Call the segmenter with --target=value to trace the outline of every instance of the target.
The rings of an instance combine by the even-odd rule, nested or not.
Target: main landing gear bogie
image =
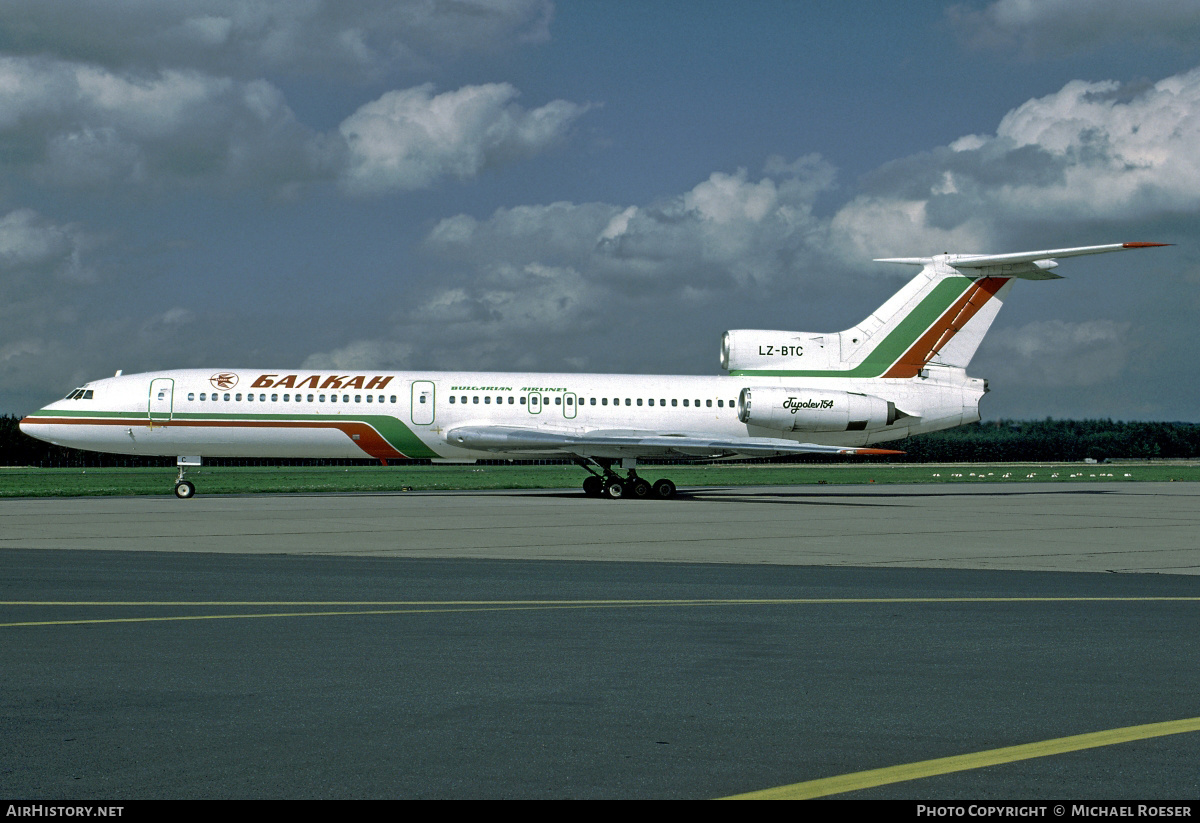
[[[583,491],[589,496],[611,499],[670,499],[676,495],[676,486],[671,480],[664,478],[653,483],[641,478],[631,469],[627,478],[622,478],[605,465],[605,475],[591,474],[583,481]]]

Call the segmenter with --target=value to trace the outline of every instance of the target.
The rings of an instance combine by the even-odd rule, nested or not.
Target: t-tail
[[[1058,265],[1054,259],[1168,245],[1160,243],[1125,243],[994,255],[970,254],[943,254],[930,257],[880,259],[876,261],[921,266],[921,273],[857,326],[838,333],[819,334],[803,332],[756,330],[731,330],[722,339],[721,365],[732,374],[787,377],[878,378],[912,378],[933,367],[966,369],[1016,280],[1060,279],[1050,271]]]

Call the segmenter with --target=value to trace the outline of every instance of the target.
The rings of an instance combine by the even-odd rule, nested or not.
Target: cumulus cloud
[[[981,47],[1018,49],[1027,56],[1050,56],[1141,40],[1169,43],[1192,49],[1200,35],[1200,7],[1190,0],[1143,0],[1134,4],[1123,0],[996,0],[982,9],[961,5],[952,6],[947,13],[954,26],[969,43]]]
[[[349,162],[341,177],[345,190],[357,194],[375,194],[386,191],[426,188],[443,175],[463,179],[477,175],[484,169],[538,152],[561,140],[569,126],[586,108],[560,99],[533,110],[525,110],[514,102],[519,92],[511,85],[502,83],[469,86],[434,96],[432,84],[391,92],[363,106],[342,123],[339,130],[349,150]]]
[[[985,357],[981,357],[981,365],[992,378],[1006,384],[1044,386],[1093,386],[1118,377],[1125,369],[1130,353],[1130,323],[1107,320],[1093,320],[1078,322],[1050,320],[1034,322],[1014,329],[998,329],[989,337]]]
[[[947,146],[891,163],[864,178],[864,192],[841,209],[832,222],[834,244],[853,253],[924,254],[930,250],[988,251],[991,243],[1014,226],[1044,222],[1147,219],[1165,215],[1193,212],[1200,204],[1200,156],[1192,149],[1200,140],[1200,68],[1149,85],[1128,89],[1115,82],[1072,81],[1054,94],[1028,101],[1004,116],[994,135],[968,135]]]
[[[410,367],[410,358],[413,350],[411,345],[390,341],[359,340],[329,352],[310,355],[301,363],[301,368],[317,370],[365,369],[404,369]]]
[[[31,209],[17,209],[0,218],[0,281],[7,291],[22,280],[33,280],[44,289],[52,279],[67,282],[86,282],[93,279],[94,272],[82,262],[81,252],[93,244],[93,240],[77,226],[57,224]],[[0,302],[11,303],[11,293],[7,299]]]
[[[0,147],[10,169],[24,170],[41,183],[73,187],[96,187],[118,183],[161,187],[181,183],[240,187],[255,186],[287,195],[306,183],[339,179],[347,193],[365,195],[424,188],[445,177],[464,179],[542,151],[564,138],[570,125],[587,108],[558,99],[531,111],[514,103],[519,91],[507,84],[469,86],[435,95],[430,85],[390,92],[360,108],[331,133],[318,133],[298,121],[278,88],[265,80],[239,81],[188,70],[166,69],[146,74],[116,72],[97,66],[44,58],[0,57]]]
[[[413,345],[416,365],[455,368],[588,369],[604,351],[604,369],[665,370],[695,369],[695,353],[678,341],[698,342],[700,316],[732,325],[746,304],[769,309],[780,293],[806,295],[807,319],[788,318],[786,327],[828,331],[847,326],[864,315],[830,321],[811,307],[845,299],[857,280],[837,278],[850,270],[895,277],[895,270],[863,266],[871,258],[954,252],[1011,251],[1012,238],[1044,237],[1045,226],[1075,227],[1098,222],[1125,223],[1195,213],[1200,197],[1200,89],[1200,69],[1136,87],[1078,81],[1017,107],[1003,118],[993,134],[975,134],[883,166],[861,180],[859,193],[832,214],[818,214],[813,204],[834,185],[835,170],[819,157],[769,160],[761,174],[717,172],[676,196],[644,204],[558,203],[499,209],[485,220],[461,214],[438,222],[423,244],[440,276],[437,285],[397,314],[390,340]],[[989,348],[1004,353],[994,374],[1022,383],[1097,385],[1124,369],[1128,327],[1116,322],[1076,317],[1027,328]],[[606,346],[614,337],[647,341],[646,346]],[[1036,365],[1041,354],[1062,369]]]
[[[85,262],[86,253],[100,242],[76,225],[57,223],[31,209],[17,209],[0,217],[0,378],[7,391],[30,388],[49,376],[61,377],[58,366],[66,363],[68,351],[56,338],[60,332],[78,321],[80,312],[75,296],[83,293],[98,280],[95,270]],[[56,361],[46,370],[49,360]]]
[[[131,3],[126,0],[81,0],[69,3],[48,3],[25,0],[0,1],[0,50],[17,55],[43,55],[104,66],[111,70],[146,70],[165,65],[254,79],[270,73],[311,74],[337,73],[364,78],[377,77],[390,70],[421,70],[468,52],[499,51],[522,43],[546,41],[554,10],[550,0],[461,0],[452,3],[364,0],[348,3],[325,0],[181,0]]]
[[[163,184],[171,180],[217,181],[242,185],[252,182],[288,182],[313,175],[320,141],[296,120],[279,90],[265,81],[238,82],[185,70],[164,70],[144,75],[117,73],[95,66],[38,58],[0,58],[0,140],[11,167],[28,169],[40,181],[57,185],[82,186],[124,182]]]
[[[600,351],[608,369],[617,357],[638,368],[663,368],[689,354],[678,345],[645,350],[636,341],[656,338],[677,328],[679,316],[663,313],[664,298],[684,313],[732,299],[769,299],[775,288],[829,278],[829,272],[817,265],[824,225],[813,213],[813,200],[833,184],[833,168],[813,155],[791,164],[772,158],[763,175],[753,180],[746,170],[714,174],[682,194],[649,204],[561,203],[500,209],[484,220],[461,214],[438,222],[423,245],[444,275],[424,296],[396,315],[392,341],[411,344],[423,355],[419,365],[442,368],[578,369],[595,362]],[[629,343],[613,347],[614,336]]]

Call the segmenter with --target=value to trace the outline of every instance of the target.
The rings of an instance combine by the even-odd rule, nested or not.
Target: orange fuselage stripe
[[[960,330],[970,321],[984,304],[989,300],[1008,282],[1009,278],[997,277],[987,277],[973,283],[942,315],[882,376],[886,378],[913,378],[950,340]]]
[[[121,418],[33,417],[21,421],[39,425],[88,425],[143,426],[161,428],[179,426],[188,427],[283,428],[322,429],[334,428],[341,431],[353,441],[355,445],[371,457],[403,459],[406,455],[398,451],[372,427],[365,423],[352,421],[259,421],[237,420],[184,420],[174,419],[165,421],[151,420],[147,418]]]

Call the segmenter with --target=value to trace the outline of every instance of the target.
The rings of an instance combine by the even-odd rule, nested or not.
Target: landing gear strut
[[[201,457],[183,456],[179,456],[177,460],[178,472],[177,481],[174,488],[174,492],[177,498],[182,499],[191,499],[195,494],[195,485],[191,482],[185,479],[185,467],[192,466],[199,466],[203,463]]]
[[[637,475],[634,459],[622,459],[622,468],[629,469],[626,478],[621,478],[612,467],[615,461],[610,458],[593,458],[589,461],[578,457],[575,462],[590,473],[583,483],[583,490],[587,495],[615,499],[629,498],[638,499],[669,499],[676,494],[676,485],[666,477],[652,484]],[[600,467],[602,473],[595,471],[590,463]]]

